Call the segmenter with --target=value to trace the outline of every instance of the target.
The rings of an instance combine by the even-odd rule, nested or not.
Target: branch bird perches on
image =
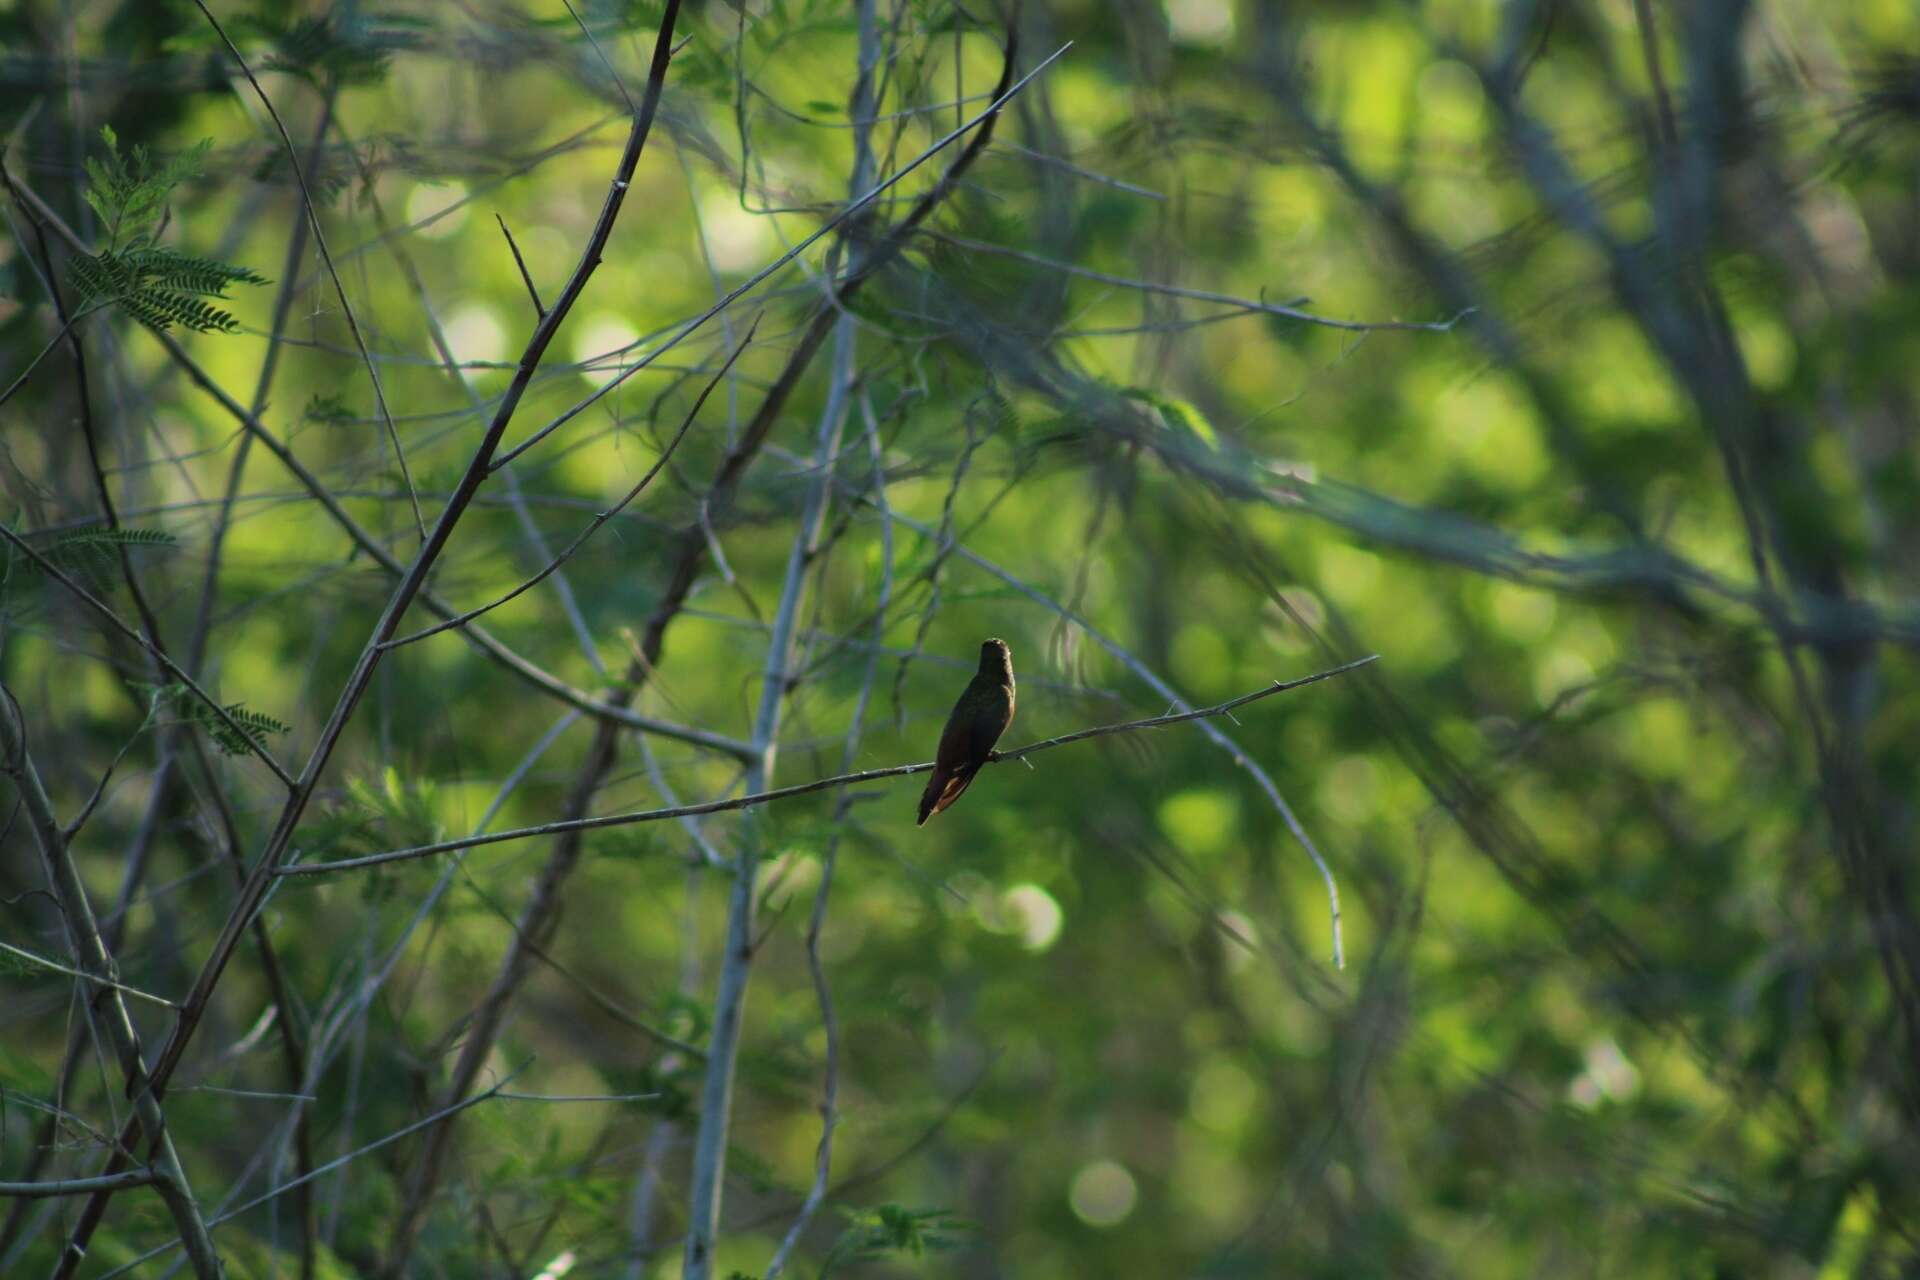
[[[836,787],[928,772],[936,766],[930,761],[843,774],[739,797],[694,804],[569,820],[478,835],[329,862],[284,865],[273,873],[281,877],[317,877],[394,862],[407,861],[485,845],[575,831],[595,830],[748,808]],[[1377,661],[1380,655],[1375,654],[1292,681],[1281,681],[1227,701],[1197,710],[1087,728],[996,753],[995,762],[1012,760],[1091,738],[1160,727],[1225,714],[1251,702],[1336,677]]]

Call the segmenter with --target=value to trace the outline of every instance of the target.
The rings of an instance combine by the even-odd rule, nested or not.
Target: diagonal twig
[[[44,1198],[89,1193],[102,1190],[126,1190],[159,1182],[159,1175],[151,1170],[137,1169],[113,1175],[44,1181],[14,1182],[0,1182],[0,1198]]]
[[[541,299],[519,248],[502,216],[496,213],[496,219],[509,246],[512,255],[536,313],[536,320],[543,320],[546,314],[546,309]]]
[[[71,976],[115,990],[138,999],[168,1008],[179,1009],[177,1002],[122,983],[113,979],[85,972],[29,950],[0,941],[0,950],[36,967]]]

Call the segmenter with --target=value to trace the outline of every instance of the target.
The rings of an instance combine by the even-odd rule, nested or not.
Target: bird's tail
[[[946,775],[936,769],[921,797],[916,825],[924,825],[930,817],[947,809],[961,796],[970,784],[977,770],[965,769]]]

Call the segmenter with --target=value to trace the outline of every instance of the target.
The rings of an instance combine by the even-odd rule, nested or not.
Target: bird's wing
[[[1002,687],[994,691],[1002,697],[998,716],[983,715],[970,718],[968,740],[965,744],[964,758],[970,761],[976,769],[988,761],[997,743],[1009,726],[1013,717],[1013,694],[1010,688]]]
[[[977,755],[972,742],[973,732],[972,717],[963,711],[964,697],[961,704],[956,706],[944,728],[937,747],[935,776],[949,775],[963,767]]]
[[[971,727],[957,709],[944,728],[936,753],[936,764],[920,802],[919,824],[923,824],[932,815],[951,805],[970,780],[972,757]]]

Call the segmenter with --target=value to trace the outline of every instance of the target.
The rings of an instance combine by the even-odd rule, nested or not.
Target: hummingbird
[[[1015,708],[1015,684],[1009,647],[1000,639],[987,639],[981,646],[978,670],[953,707],[939,741],[935,767],[919,803],[917,826],[952,805],[965,791],[982,765],[998,758],[993,746],[1011,722]]]

